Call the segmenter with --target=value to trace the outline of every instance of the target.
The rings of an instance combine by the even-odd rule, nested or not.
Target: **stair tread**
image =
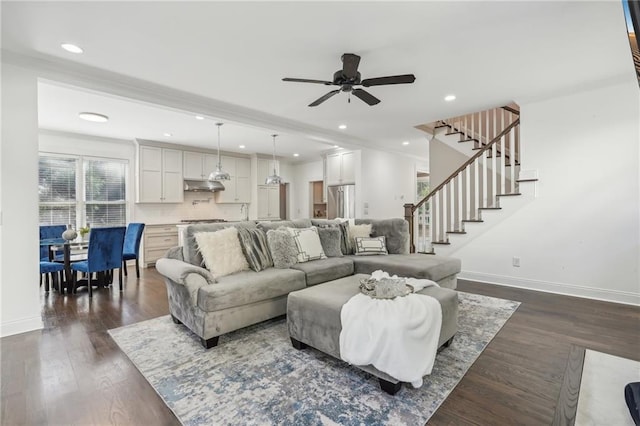
[[[454,231],[448,231],[445,233],[452,234],[464,234],[468,233],[465,231],[461,231],[458,230]]]
[[[420,252],[416,252],[419,254],[431,255],[435,255],[435,252],[432,248],[432,250],[427,252],[424,251]]]
[[[446,241],[432,241],[431,244],[448,245],[450,245],[450,242]]]
[[[484,222],[483,220],[479,219],[463,219],[461,222],[481,223]]]
[[[534,182],[538,181],[537,177],[532,179],[517,179],[516,182]]]
[[[499,210],[503,208],[500,207],[480,207],[479,210]]]
[[[518,196],[523,194],[520,193],[506,193],[502,194],[497,194],[495,195],[499,197],[502,196]]]
[[[459,143],[468,142],[478,142],[478,140],[473,138],[469,138],[471,139],[465,139],[458,141]],[[477,148],[473,148],[474,150]]]

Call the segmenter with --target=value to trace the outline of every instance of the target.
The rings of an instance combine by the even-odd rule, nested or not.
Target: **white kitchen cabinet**
[[[168,249],[178,245],[178,230],[175,224],[166,224],[164,225],[146,225],[143,236],[142,264],[146,267],[155,263],[159,258],[164,257]]]
[[[183,164],[182,151],[178,150],[148,146],[140,146],[138,152],[138,181],[137,202],[142,203],[178,203],[183,202]]]
[[[355,157],[355,153],[349,151],[347,152],[341,152],[327,155],[326,160],[326,178],[327,186],[334,185],[351,184],[355,183],[355,170],[356,164]]]
[[[217,156],[212,154],[208,154],[186,151],[183,154],[183,178],[191,180],[206,180],[211,172],[215,170],[217,162]]]
[[[251,169],[250,160],[245,158],[239,158],[223,156],[221,160],[223,170],[230,174],[230,180],[220,182],[225,186],[225,190],[216,193],[216,203],[251,203],[251,190],[250,183]]]
[[[258,163],[257,172],[258,173],[257,180],[257,185],[261,185],[265,184],[267,178],[273,174],[274,166],[274,161],[267,159],[258,159]],[[276,160],[275,165],[277,170],[280,163]]]
[[[257,212],[259,220],[280,220],[280,185],[258,185],[258,201]]]

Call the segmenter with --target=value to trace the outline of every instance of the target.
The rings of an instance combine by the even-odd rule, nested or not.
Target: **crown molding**
[[[363,147],[371,146],[367,140],[328,130],[260,111],[221,101],[121,74],[43,54],[26,55],[5,49],[1,49],[2,62],[35,71],[40,80],[120,97],[143,103],[196,114],[206,115],[259,128],[299,135],[321,143],[348,145]]]

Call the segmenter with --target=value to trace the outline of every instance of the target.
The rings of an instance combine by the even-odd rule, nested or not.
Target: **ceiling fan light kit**
[[[225,180],[230,180],[230,176],[229,173],[223,171],[221,167],[220,144],[220,127],[224,124],[219,122],[216,125],[218,129],[218,160],[215,171],[211,172],[208,178],[208,182],[217,182]]]
[[[350,53],[344,53],[341,58],[343,64],[343,68],[335,72],[332,81],[292,78],[284,77],[282,81],[321,84],[329,86],[339,86],[340,88],[329,92],[308,105],[310,107],[318,106],[330,98],[341,92],[352,94],[372,107],[381,101],[369,92],[355,86],[371,87],[376,86],[398,84],[409,84],[415,82],[415,76],[412,74],[408,74],[373,78],[361,80],[361,75],[358,71],[358,67],[360,62],[360,56]]]

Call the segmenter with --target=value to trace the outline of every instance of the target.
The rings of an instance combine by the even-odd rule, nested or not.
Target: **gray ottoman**
[[[308,345],[341,360],[339,338],[342,327],[340,317],[341,308],[348,300],[359,292],[360,279],[370,276],[365,274],[358,274],[289,293],[287,303],[287,319],[288,329],[293,346],[299,349],[303,349]],[[438,346],[449,347],[457,330],[458,298],[457,292],[450,289],[438,287],[428,287],[418,293],[435,297],[441,304],[443,317]],[[357,367],[379,378],[381,387],[384,391],[393,395],[401,389],[401,383],[392,377],[378,370],[370,365]]]

